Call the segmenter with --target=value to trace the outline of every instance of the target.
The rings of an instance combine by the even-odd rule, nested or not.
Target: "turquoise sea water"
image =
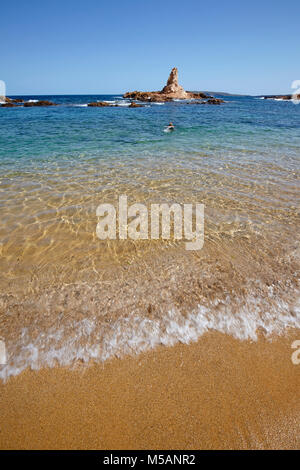
[[[83,106],[88,102],[100,100],[114,101],[126,104],[120,95],[112,96],[104,95],[78,96],[26,96],[24,100],[37,99],[48,99],[62,105],[54,108],[22,108],[0,109],[0,154],[1,174],[13,169],[50,166],[54,162],[72,166],[77,160],[108,159],[121,158],[125,161],[133,158],[146,159],[151,155],[160,158],[172,158],[176,155],[187,155],[186,164],[193,166],[187,157],[195,152],[201,152],[210,156],[212,166],[220,155],[228,156],[232,153],[239,157],[253,161],[272,160],[280,161],[284,158],[287,167],[293,167],[299,154],[300,107],[289,102],[267,101],[251,97],[224,97],[226,104],[219,106],[200,105],[175,102],[161,104],[150,103],[146,108],[130,109],[125,107],[111,108],[88,108]],[[176,132],[171,135],[164,135],[163,128],[170,120],[176,125]]]

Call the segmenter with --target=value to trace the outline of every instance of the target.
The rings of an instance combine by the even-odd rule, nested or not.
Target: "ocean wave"
[[[131,102],[125,101],[118,101],[115,103],[119,106],[123,106],[126,107],[130,106]]]
[[[33,370],[37,370],[42,367],[69,366],[76,361],[81,361],[87,363],[91,360],[102,362],[113,357],[122,357],[127,354],[137,354],[154,348],[159,345],[171,346],[178,342],[186,344],[197,341],[203,334],[209,331],[215,331],[230,335],[240,340],[249,340],[256,341],[258,337],[258,330],[263,332],[268,339],[274,334],[280,335],[288,328],[300,328],[300,297],[292,306],[283,300],[274,301],[272,291],[272,285],[269,290],[271,301],[266,309],[266,299],[259,299],[250,296],[244,301],[240,303],[239,309],[234,311],[231,307],[232,303],[230,297],[225,301],[215,301],[211,307],[199,305],[196,309],[189,314],[184,316],[177,309],[170,309],[163,318],[153,319],[133,314],[110,323],[100,326],[98,316],[72,322],[68,325],[57,329],[53,327],[46,331],[42,332],[33,340],[28,328],[24,328],[18,340],[17,347],[11,340],[6,344],[8,361],[6,365],[0,367],[0,377],[4,382],[11,376],[16,376],[29,367]]]

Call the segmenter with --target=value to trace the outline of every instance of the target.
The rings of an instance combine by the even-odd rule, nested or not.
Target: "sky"
[[[126,0],[60,0],[37,0],[17,1],[11,0],[0,4],[0,80],[5,80],[7,95],[28,94],[112,94],[135,90],[159,90],[164,86],[172,67],[177,66],[179,71],[179,82],[186,90],[197,90],[220,91],[253,95],[291,93],[291,82],[300,78],[300,2],[295,0],[287,2],[275,0],[226,0],[203,1],[197,0]]]

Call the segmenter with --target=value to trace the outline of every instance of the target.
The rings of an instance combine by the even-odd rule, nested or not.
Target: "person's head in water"
[[[171,121],[169,124],[169,127],[174,127],[173,123]]]

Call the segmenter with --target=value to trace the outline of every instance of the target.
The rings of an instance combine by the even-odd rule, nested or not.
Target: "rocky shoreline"
[[[290,95],[270,95],[262,96],[262,99],[267,100],[281,100],[286,101],[294,99],[296,100],[300,100],[300,94],[293,95],[289,94]]]
[[[47,100],[31,101],[25,101],[22,99],[13,99],[6,97],[0,96],[0,101],[5,102],[0,105],[0,107],[8,108],[15,107],[31,107],[50,106],[58,106],[57,104]]]
[[[178,70],[175,66],[171,71],[166,84],[161,91],[134,91],[126,92],[123,96],[123,98],[131,101],[128,108],[137,108],[144,107],[146,103],[162,103],[176,101],[192,105],[196,104],[219,105],[226,102],[224,100],[207,94],[203,92],[186,91],[178,82]],[[25,107],[36,107],[59,106],[59,104],[46,100],[30,101],[25,101],[20,98],[13,99],[5,96],[0,96],[0,108]],[[285,101],[300,100],[300,94],[292,95],[291,93],[286,95],[264,95],[259,98],[266,100],[280,100]],[[104,101],[87,102],[87,107],[95,107],[99,108],[104,107],[124,107],[118,104]]]
[[[175,66],[171,71],[166,86],[160,91],[145,92],[137,91],[128,92],[123,95],[123,98],[131,101],[129,108],[138,108],[145,106],[134,101],[138,101],[146,104],[150,102],[159,103],[170,102],[175,100],[186,103],[186,100],[195,100],[194,102],[188,104],[200,104],[219,105],[224,102],[223,100],[206,94],[202,92],[195,92],[185,91],[183,87],[178,84],[178,70]],[[6,97],[0,96],[0,101],[4,102],[0,106],[1,108],[24,107],[58,106],[58,104],[47,100],[31,101],[25,101],[21,99],[13,99]],[[96,102],[91,102],[86,105],[89,107],[121,107],[119,104],[98,101]]]
[[[58,106],[60,105],[47,100],[33,101],[29,101],[25,102],[20,99],[16,99],[16,100],[8,98],[0,97],[0,101],[6,101],[2,104],[0,104],[0,108],[25,107],[41,107]],[[92,102],[87,104],[88,107],[124,107],[117,104],[108,103],[99,101],[100,102]],[[139,108],[144,106],[134,102],[131,102],[128,108]]]

